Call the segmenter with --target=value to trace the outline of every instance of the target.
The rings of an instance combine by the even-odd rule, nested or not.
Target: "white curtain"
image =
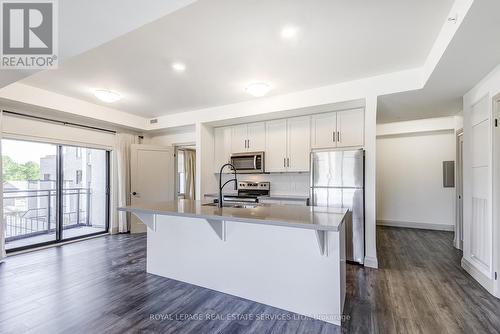
[[[195,199],[195,181],[196,151],[187,149],[184,152],[184,158],[185,180],[185,199]]]
[[[131,187],[130,163],[131,145],[137,143],[137,136],[124,133],[117,133],[116,138],[117,180],[118,190],[117,203],[118,207],[123,206],[130,205],[131,195],[130,197]],[[125,212],[120,211],[118,214],[118,233],[130,232],[130,214]]]
[[[2,178],[2,182],[0,182],[0,218],[1,216],[0,225],[0,261],[1,263],[6,256],[5,247],[5,234],[4,230],[3,211],[3,176]],[[1,144],[0,146],[0,175],[3,175],[1,153],[2,151]],[[3,129],[2,124],[3,113],[0,111],[0,133],[4,133],[1,129]]]

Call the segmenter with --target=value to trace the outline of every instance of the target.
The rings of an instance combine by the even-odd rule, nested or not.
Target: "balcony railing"
[[[55,189],[38,190],[13,190],[5,189],[3,200],[4,206],[3,219],[5,228],[6,242],[46,234],[55,233],[56,227],[56,196],[57,194]],[[92,198],[92,192],[90,188],[66,188],[62,190],[63,200],[63,222],[62,220],[63,229],[75,228],[85,226],[92,226],[91,216]]]

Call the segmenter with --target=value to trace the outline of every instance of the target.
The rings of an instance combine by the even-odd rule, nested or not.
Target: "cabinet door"
[[[243,125],[239,125],[231,127],[231,153],[237,153],[246,152],[247,150],[247,126],[248,125],[244,124]]]
[[[266,134],[265,165],[265,172],[282,172],[286,171],[287,143],[287,121],[285,120],[278,120],[266,122]]]
[[[229,127],[214,128],[214,172],[218,174],[222,165],[229,162],[231,153],[231,128]]]
[[[310,153],[311,149],[310,142],[310,117],[308,116],[302,117],[290,118],[287,122],[287,131],[288,155],[287,166],[289,172],[306,172],[310,170]]]
[[[338,112],[337,119],[338,140],[337,145],[339,147],[348,147],[363,146],[364,142],[364,109],[360,108],[362,109],[357,109]]]
[[[319,114],[312,116],[312,148],[327,148],[336,147],[336,143],[337,115],[336,111],[331,113]]]
[[[248,124],[248,146],[247,151],[255,152],[260,151],[265,151],[265,122],[260,122],[258,123],[254,123]]]

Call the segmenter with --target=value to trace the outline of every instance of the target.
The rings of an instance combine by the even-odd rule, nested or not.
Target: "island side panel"
[[[198,218],[178,217],[157,215],[156,231],[148,230],[147,253],[147,272],[208,288],[323,320],[339,325],[345,293],[345,256],[342,264],[341,236],[340,232],[328,232],[328,256],[321,255],[314,230],[226,221],[226,241],[221,240],[206,220]]]

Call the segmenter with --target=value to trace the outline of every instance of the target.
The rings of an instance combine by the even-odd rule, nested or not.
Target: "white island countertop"
[[[290,227],[315,230],[320,231],[332,231],[337,232],[344,221],[348,210],[340,208],[335,208],[304,206],[289,206],[273,204],[260,204],[253,208],[237,208],[229,207],[219,208],[215,206],[202,205],[206,203],[199,201],[182,199],[177,201],[159,202],[146,203],[118,208],[119,211],[126,211],[135,213],[198,218],[260,224]]]

